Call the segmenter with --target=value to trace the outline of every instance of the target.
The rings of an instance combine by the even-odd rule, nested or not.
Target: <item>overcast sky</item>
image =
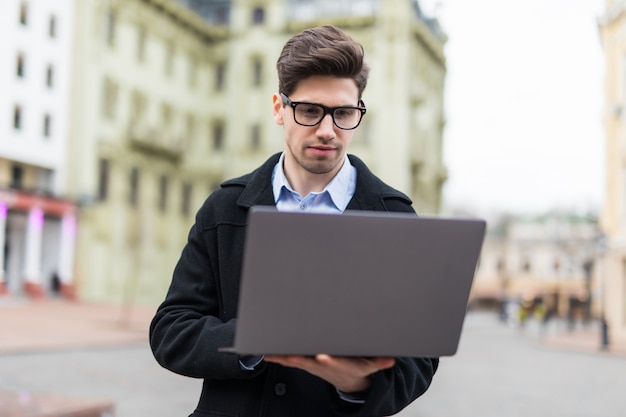
[[[420,0],[424,11],[436,14],[449,38],[445,51],[447,56],[446,109],[447,124],[444,133],[444,156],[450,176],[444,190],[446,205],[471,209],[475,214],[506,212],[537,214],[554,209],[565,209],[579,212],[598,211],[604,199],[604,128],[602,124],[604,73],[602,51],[596,20],[603,10],[603,0]]]

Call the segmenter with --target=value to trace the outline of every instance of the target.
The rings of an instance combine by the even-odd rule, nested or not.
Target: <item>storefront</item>
[[[76,205],[70,201],[14,190],[0,190],[0,248],[3,248],[3,253],[0,257],[0,294],[8,294],[23,295],[35,298],[57,295],[67,298],[74,298],[74,259],[76,228]]]

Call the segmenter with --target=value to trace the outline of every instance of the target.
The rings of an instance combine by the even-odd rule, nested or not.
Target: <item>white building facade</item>
[[[0,4],[0,34],[6,46],[0,50],[0,179],[0,248],[4,249],[0,256],[0,293],[26,293],[37,297],[54,290],[70,297],[73,293],[74,248],[76,225],[76,205],[64,198],[68,157],[68,128],[70,110],[72,65],[74,33],[74,0],[3,0]]]

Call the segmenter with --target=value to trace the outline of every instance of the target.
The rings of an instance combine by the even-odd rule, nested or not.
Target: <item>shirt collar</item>
[[[343,165],[340,170],[319,194],[327,192],[333,203],[340,211],[344,211],[348,204],[354,193],[354,188],[356,181],[356,170],[351,164],[346,154]],[[283,188],[293,193],[297,193],[290,185],[285,175],[283,167],[284,155],[283,151],[277,164],[276,164],[272,178],[272,184],[275,204],[280,198]]]

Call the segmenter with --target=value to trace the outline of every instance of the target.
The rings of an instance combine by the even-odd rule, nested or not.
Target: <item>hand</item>
[[[363,357],[337,357],[324,354],[320,354],[313,356],[296,356],[268,355],[263,359],[268,362],[276,363],[286,367],[298,368],[306,371],[325,380],[334,386],[337,390],[348,393],[365,391],[370,388],[371,382],[370,375],[380,370],[391,368],[395,365],[395,359],[390,357],[365,358]]]

